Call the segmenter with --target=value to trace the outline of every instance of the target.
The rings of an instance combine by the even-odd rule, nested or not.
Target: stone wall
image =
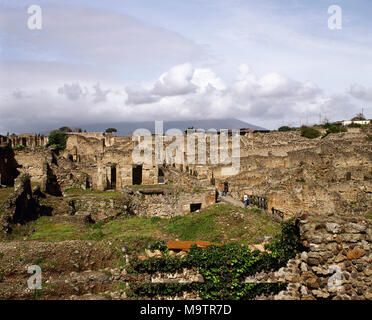
[[[180,193],[150,194],[141,194],[140,192],[132,197],[131,204],[131,211],[135,214],[141,216],[154,217],[169,218],[190,213],[190,204],[201,204],[200,209],[202,209],[216,203],[215,189],[203,190],[197,193],[188,193],[184,192]]]
[[[370,286],[372,277],[372,253],[371,249],[372,233],[370,220],[361,217],[344,215],[336,215],[322,216],[305,214],[299,219],[302,244],[308,249],[289,261],[287,267],[281,269],[275,273],[275,281],[285,282],[289,283],[288,289],[278,295],[274,299],[299,299],[303,300],[314,299],[355,300],[372,300],[372,287]]]
[[[1,136],[0,134],[0,142],[7,144],[12,147],[19,146],[35,148],[36,147],[45,147],[48,143],[48,137],[43,135],[29,134],[18,134],[20,135],[15,135]]]
[[[0,223],[0,228],[4,231],[8,233],[12,231],[11,224],[22,224],[32,220],[36,219],[40,216],[49,213],[48,208],[39,205],[38,201],[33,195],[31,188],[30,176],[27,174],[22,174],[15,179],[14,188],[14,193],[10,195],[8,199],[4,202],[0,208],[0,213],[2,213]]]
[[[19,173],[17,169],[19,166],[15,158],[14,151],[8,146],[0,146],[0,185],[4,185],[11,186],[14,184],[14,180],[18,175]]]

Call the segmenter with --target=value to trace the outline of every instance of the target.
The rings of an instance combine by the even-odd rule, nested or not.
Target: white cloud
[[[187,63],[173,67],[167,72],[161,75],[159,79],[156,82],[152,91],[153,95],[164,96],[170,96],[183,95],[195,92],[198,87],[191,82],[194,73],[194,69],[190,63]]]
[[[353,84],[348,92],[350,95],[357,99],[365,101],[372,101],[372,87],[370,87],[368,88],[358,84]]]
[[[344,119],[357,112],[357,108],[346,95],[327,95],[312,82],[303,83],[273,72],[258,78],[246,64],[240,66],[234,82],[226,85],[210,68],[196,68],[188,63],[172,67],[155,81],[145,84],[131,84],[123,85],[117,82],[103,82],[102,85],[95,82],[84,80],[65,82],[62,86],[51,76],[49,83],[44,79],[45,86],[41,90],[37,82],[33,87],[30,83],[24,90],[20,85],[2,92],[2,105],[0,109],[1,128],[5,131],[23,131],[52,129],[58,126],[69,125],[82,127],[86,124],[104,122],[129,121],[174,120],[228,118],[237,118],[265,127],[274,128],[290,122],[297,125],[306,121],[318,121],[320,113],[331,120]],[[20,76],[13,73],[13,77]],[[18,70],[22,76],[23,71]]]

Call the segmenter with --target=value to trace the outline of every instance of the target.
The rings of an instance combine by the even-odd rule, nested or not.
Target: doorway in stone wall
[[[134,167],[133,166],[132,173],[132,184],[135,185],[141,185],[142,183],[142,165],[138,165]]]
[[[163,184],[165,183],[165,179],[163,170],[160,167],[158,170],[158,184]]]
[[[190,212],[193,212],[200,211],[202,206],[202,203],[193,203],[195,204],[190,204]]]
[[[116,166],[112,166],[111,169],[111,188],[112,190],[116,190],[116,181],[117,181],[116,177],[117,171]]]

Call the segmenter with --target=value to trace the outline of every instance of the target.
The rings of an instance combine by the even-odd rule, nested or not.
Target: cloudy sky
[[[181,0],[48,0],[0,0],[0,133],[13,132],[40,132],[65,125],[84,127],[88,123],[153,120],[174,120],[235,118],[272,129],[282,125],[296,125],[319,122],[319,119],[340,120],[351,118],[363,108],[366,116],[372,119],[372,6],[370,0]],[[342,30],[328,29],[328,7],[336,4],[342,8]],[[28,7],[35,4],[42,8],[42,30],[28,29]]]

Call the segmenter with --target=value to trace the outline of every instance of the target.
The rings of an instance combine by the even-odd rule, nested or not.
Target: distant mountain
[[[163,131],[165,132],[170,129],[179,129],[182,131],[184,131],[191,127],[195,129],[205,129],[203,130],[214,129],[218,130],[223,129],[231,129],[250,128],[256,130],[266,130],[266,129],[246,122],[235,119],[212,119],[208,120],[199,120],[177,121],[163,121]],[[82,126],[83,130],[87,130],[89,132],[104,132],[108,128],[115,128],[119,131],[115,134],[121,136],[130,136],[135,130],[140,129],[146,129],[155,134],[155,121],[146,121],[144,122],[132,122],[106,123],[87,125]]]

